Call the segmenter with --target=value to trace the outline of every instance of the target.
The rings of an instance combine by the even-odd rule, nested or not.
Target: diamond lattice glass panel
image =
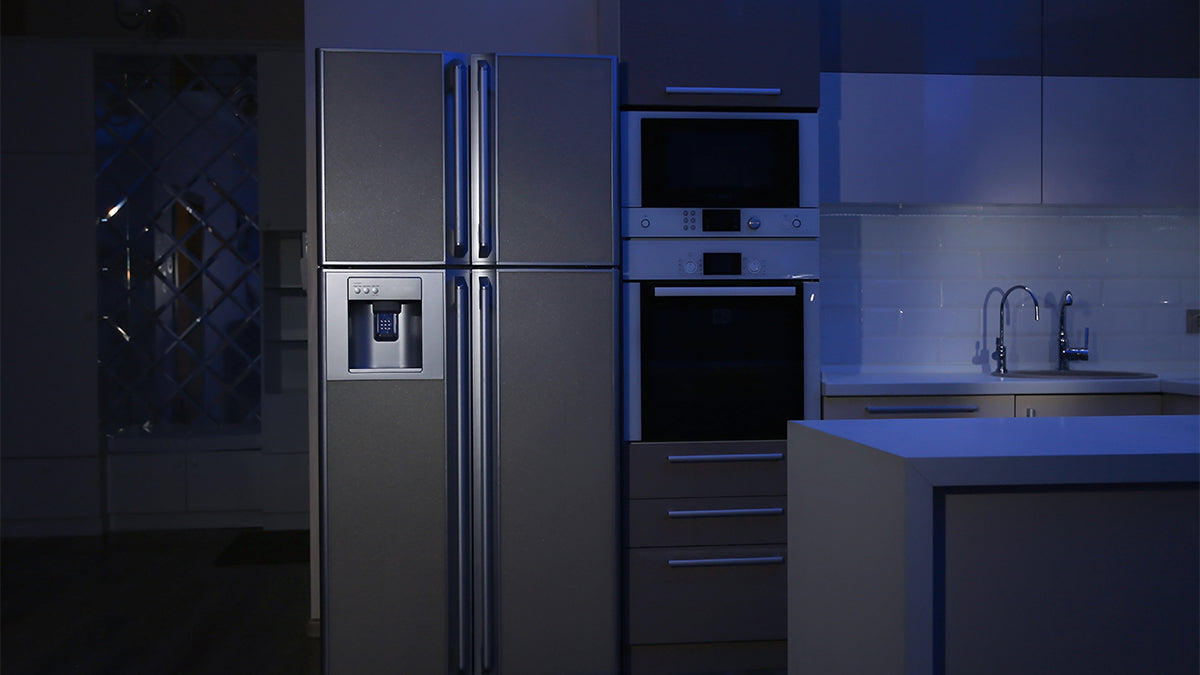
[[[260,417],[261,345],[260,241],[258,223],[256,60],[252,55],[97,55],[95,119],[101,424],[105,433],[157,432],[166,429],[258,425]]]

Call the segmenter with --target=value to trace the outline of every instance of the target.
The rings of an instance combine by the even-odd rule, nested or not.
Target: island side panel
[[[909,583],[905,556],[923,545],[906,541],[907,525],[916,514],[906,512],[912,482],[920,477],[910,473],[903,459],[793,422],[789,424],[788,499],[788,673],[859,672],[867,673],[902,672],[906,669],[906,620],[911,612],[906,603]],[[926,485],[924,503],[908,504],[913,511],[925,511],[924,549],[929,550],[929,489]],[[927,598],[932,581],[918,582]],[[929,553],[921,554],[928,564]]]

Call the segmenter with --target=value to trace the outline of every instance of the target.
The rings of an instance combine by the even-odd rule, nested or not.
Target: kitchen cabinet
[[[1159,415],[1162,411],[1162,396],[1157,393],[1134,393],[1130,394],[1042,394],[951,396],[851,396],[823,397],[823,419],[891,419],[914,418],[1020,417],[1028,416],[1047,417],[1137,415]]]
[[[1078,416],[1159,415],[1162,411],[1160,394],[1074,394],[1070,395],[1015,395],[1015,416],[1061,417]]]
[[[1193,206],[1200,201],[1200,129],[1195,121],[1200,117],[1200,81],[1193,78],[1153,78],[1043,77],[1042,202],[1048,204],[1080,204],[1162,206]]]
[[[986,75],[1039,75],[1041,66],[1041,0],[985,0],[967,3],[956,0],[925,0],[921,2],[904,2],[897,0],[841,0],[821,4],[822,70],[826,72],[971,74]]]
[[[626,509],[627,527],[629,673],[634,675],[706,672],[742,672],[783,673],[786,666],[786,457],[784,440],[743,442],[641,443],[626,445],[628,474]]]
[[[1200,63],[1197,59],[1197,27],[1200,23],[1200,12],[1195,0],[1162,0],[1151,3],[1132,3],[1121,0],[1044,0],[1038,4],[1043,13],[1044,49],[1043,73],[1050,76],[1131,77],[1197,77],[1200,73]]]
[[[916,418],[1013,417],[1013,396],[1007,395],[982,395],[978,396],[888,396],[866,397],[824,397],[822,419],[881,419]]]
[[[819,117],[821,157],[821,202],[934,203],[994,204],[1035,203],[1041,202],[1041,84],[1036,77],[853,73],[825,73],[821,75],[822,105]]]
[[[1172,415],[1176,414],[1187,415],[1200,415],[1200,396],[1196,396],[1173,393],[1164,393],[1162,396],[1162,413],[1165,415]]]
[[[623,0],[620,5],[621,106],[633,107],[672,108],[701,107],[705,108],[742,107],[816,110],[820,101],[819,81],[820,57],[819,4],[817,0],[695,0],[684,4],[667,0]]]

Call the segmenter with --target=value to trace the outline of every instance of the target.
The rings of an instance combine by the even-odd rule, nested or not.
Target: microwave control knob
[[[644,228],[648,228],[650,225],[650,220],[647,218],[642,218],[640,222],[641,227]]]
[[[792,221],[792,227],[798,229],[801,227],[802,223],[799,217],[795,217]]]
[[[751,217],[747,222],[747,226],[752,230],[758,230],[761,225],[761,220],[757,217]]]

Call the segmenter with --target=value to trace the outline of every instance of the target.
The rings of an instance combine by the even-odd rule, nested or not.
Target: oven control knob
[[[761,261],[756,259],[748,260],[748,271],[753,274],[759,274],[762,270],[762,265]]]
[[[697,272],[698,268],[696,261],[692,260],[687,260],[684,265],[684,271],[689,274],[694,274]]]
[[[757,217],[751,217],[747,222],[747,226],[752,230],[758,230],[761,225],[761,220]]]

